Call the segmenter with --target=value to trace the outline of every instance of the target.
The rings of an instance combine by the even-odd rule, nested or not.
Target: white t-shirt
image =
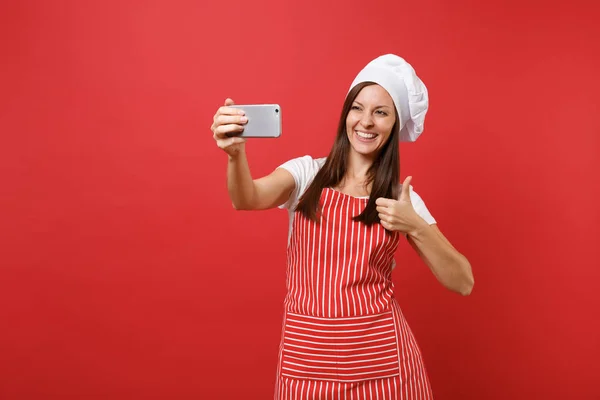
[[[320,168],[324,165],[326,158],[319,158],[315,159],[308,155],[296,158],[287,161],[278,167],[283,168],[291,173],[295,181],[295,188],[287,202],[278,207],[282,209],[288,209],[289,219],[288,243],[292,232],[295,209],[301,197],[313,180]],[[437,223],[430,213],[421,197],[414,191],[412,185],[410,187],[410,197],[413,207],[419,216],[421,216],[429,225]]]

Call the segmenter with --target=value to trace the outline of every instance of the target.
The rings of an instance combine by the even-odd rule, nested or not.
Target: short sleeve
[[[295,183],[295,188],[291,194],[289,199],[285,203],[277,206],[282,209],[294,210],[296,207],[301,196],[312,182],[318,171],[323,165],[325,161],[325,158],[319,158],[315,159],[308,155],[292,159],[282,164],[278,167],[287,170],[293,176]]]
[[[412,185],[410,187],[410,197],[413,207],[419,216],[425,220],[429,225],[436,224],[436,221],[426,206],[424,201],[418,194],[418,193],[414,191]]]

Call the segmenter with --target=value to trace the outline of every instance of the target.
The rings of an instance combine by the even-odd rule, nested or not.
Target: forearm
[[[418,253],[439,281],[448,289],[464,295],[470,294],[474,284],[474,280],[469,261],[460,253],[440,234],[430,225],[423,221],[412,231],[407,236],[411,245]]]
[[[227,175],[227,184],[228,192],[234,208],[238,210],[242,210],[251,209],[255,192],[255,187],[248,163],[245,151],[243,149],[234,156],[228,156]]]

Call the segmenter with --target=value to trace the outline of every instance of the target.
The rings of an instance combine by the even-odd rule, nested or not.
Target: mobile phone
[[[241,109],[245,112],[245,116],[248,118],[248,122],[244,126],[244,130],[239,137],[248,138],[276,138],[281,136],[282,125],[281,112],[281,107],[277,104],[250,104],[246,105],[233,105],[229,107]]]

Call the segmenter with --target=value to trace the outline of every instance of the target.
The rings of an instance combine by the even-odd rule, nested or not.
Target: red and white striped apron
[[[312,222],[296,211],[287,251],[287,292],[278,366],[275,399],[332,399],[433,399],[430,386],[419,348],[393,294],[392,261],[399,242],[399,234],[387,232],[379,223],[370,226],[351,220],[366,207],[368,199],[354,197],[326,187],[322,193],[320,201],[322,213],[320,223]]]

